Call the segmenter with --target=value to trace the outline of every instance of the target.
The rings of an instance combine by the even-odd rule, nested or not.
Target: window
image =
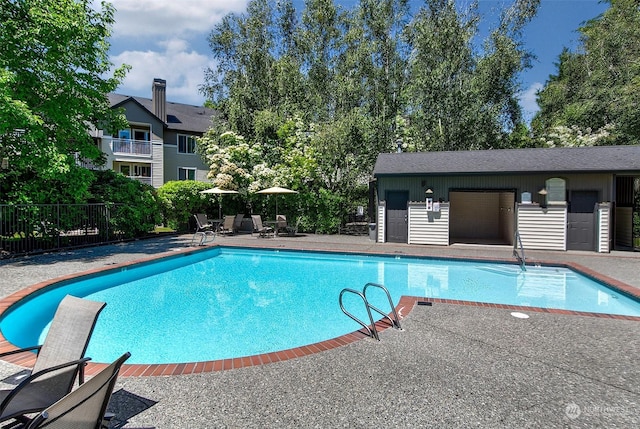
[[[133,129],[134,139],[134,140],[145,141],[150,141],[149,136],[149,132],[146,130],[137,129]]]
[[[147,165],[135,165],[134,168],[134,174],[135,176],[146,177],[151,177],[151,167]]]
[[[131,134],[129,129],[124,129],[126,130],[120,130],[118,133],[118,138],[123,139],[129,140],[131,138]]]
[[[196,145],[196,140],[194,136],[186,135],[178,135],[178,153],[186,153],[191,154],[195,153]]]
[[[551,178],[546,180],[545,187],[547,191],[546,199],[548,204],[561,203],[566,202],[566,183],[564,179],[560,178]]]
[[[196,176],[196,169],[194,168],[184,168],[180,167],[179,169],[178,167],[178,180],[195,180]]]
[[[151,166],[142,164],[121,164],[119,168],[120,172],[124,175],[130,177],[151,177]]]

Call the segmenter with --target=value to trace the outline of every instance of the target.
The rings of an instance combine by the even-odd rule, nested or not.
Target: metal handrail
[[[369,282],[364,286],[363,290],[363,294],[366,299],[366,292],[368,287],[375,287],[380,289],[384,291],[388,299],[394,318],[393,319],[387,314],[373,305],[368,303],[368,298],[366,302],[369,306],[383,316],[390,320],[392,326],[398,329],[402,329],[400,325],[399,319],[390,295],[386,287],[380,284]]]
[[[369,336],[374,338],[379,341],[379,338],[372,315],[370,310],[371,306],[368,302],[364,294],[356,290],[348,288],[344,288],[340,293],[339,298],[339,302],[341,310],[349,317],[362,326],[368,331]],[[370,329],[365,323],[349,312],[344,307],[342,299],[345,292],[353,293],[354,294],[360,296],[365,304],[371,325]]]
[[[522,271],[526,271],[526,260],[522,243],[521,237],[519,231],[515,231],[514,240],[514,245],[513,254],[515,258],[519,261]],[[520,253],[518,253],[518,245],[519,243]]]
[[[371,310],[372,309],[388,319],[393,327],[402,330],[401,325],[390,295],[386,287],[380,284],[369,282],[364,287],[362,292],[349,288],[344,289],[340,292],[339,301],[341,310],[349,317],[365,328],[368,332],[369,336],[374,338],[379,341],[379,338],[372,315]],[[345,309],[343,302],[343,296],[346,292],[358,295],[364,302],[369,318],[371,328],[364,322]],[[371,304],[369,302],[366,296],[366,292],[369,287],[379,288],[385,292],[394,318],[391,318],[388,314]]]

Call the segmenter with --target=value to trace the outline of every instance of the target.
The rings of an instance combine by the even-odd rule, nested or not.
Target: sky
[[[150,97],[153,78],[161,78],[167,80],[167,100],[186,104],[203,105],[204,98],[197,89],[204,81],[204,70],[215,65],[207,40],[212,29],[228,13],[244,13],[248,0],[110,0],[116,9],[115,20],[111,42],[110,59],[115,65],[128,64],[133,67],[116,92],[127,95]],[[538,109],[535,99],[536,91],[543,87],[550,75],[557,72],[556,63],[563,48],[575,49],[579,42],[578,27],[583,23],[602,14],[608,6],[596,0],[542,0],[538,15],[524,28],[523,45],[536,57],[532,67],[519,76],[521,90],[519,97],[525,118],[529,121]],[[479,0],[479,12],[482,16],[481,31],[494,23],[502,9],[511,4],[511,0]],[[337,0],[336,3],[350,9],[356,5],[358,0]],[[302,11],[303,0],[294,0],[297,10]],[[417,8],[424,2],[412,0],[412,7]],[[472,0],[455,0],[464,5]]]

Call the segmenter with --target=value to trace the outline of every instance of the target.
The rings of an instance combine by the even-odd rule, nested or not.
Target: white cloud
[[[243,12],[246,8],[248,0],[110,0],[116,10],[113,38],[124,38],[129,37],[138,38],[157,37],[168,38],[197,33],[207,33],[227,14],[233,12]]]
[[[529,123],[533,117],[540,109],[538,105],[536,100],[537,96],[537,92],[545,86],[539,82],[534,82],[524,91],[520,92],[519,97],[519,103],[522,109],[524,118],[527,123]]]
[[[117,92],[128,95],[150,97],[153,78],[162,78],[167,80],[167,100],[189,104],[200,105],[204,102],[204,98],[197,89],[204,81],[204,70],[212,65],[211,54],[206,43],[207,35],[224,16],[230,13],[243,13],[249,0],[110,0],[116,10],[111,42],[110,61],[116,65],[126,64],[133,66]]]
[[[167,79],[167,100],[196,105],[202,105],[205,99],[198,91],[198,86],[204,82],[204,69],[212,66],[210,58],[193,50],[190,50],[188,42],[181,39],[172,39],[159,43],[160,50],[128,50],[111,56],[111,60],[115,65],[130,64],[132,68],[117,92],[128,95],[140,96],[150,98],[153,78]]]

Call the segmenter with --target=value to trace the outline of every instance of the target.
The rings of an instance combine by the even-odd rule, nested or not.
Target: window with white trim
[[[187,168],[179,167],[178,170],[178,180],[195,180],[196,178],[196,169],[194,168]]]
[[[196,140],[195,136],[187,135],[178,135],[178,153],[194,154],[196,150]]]

